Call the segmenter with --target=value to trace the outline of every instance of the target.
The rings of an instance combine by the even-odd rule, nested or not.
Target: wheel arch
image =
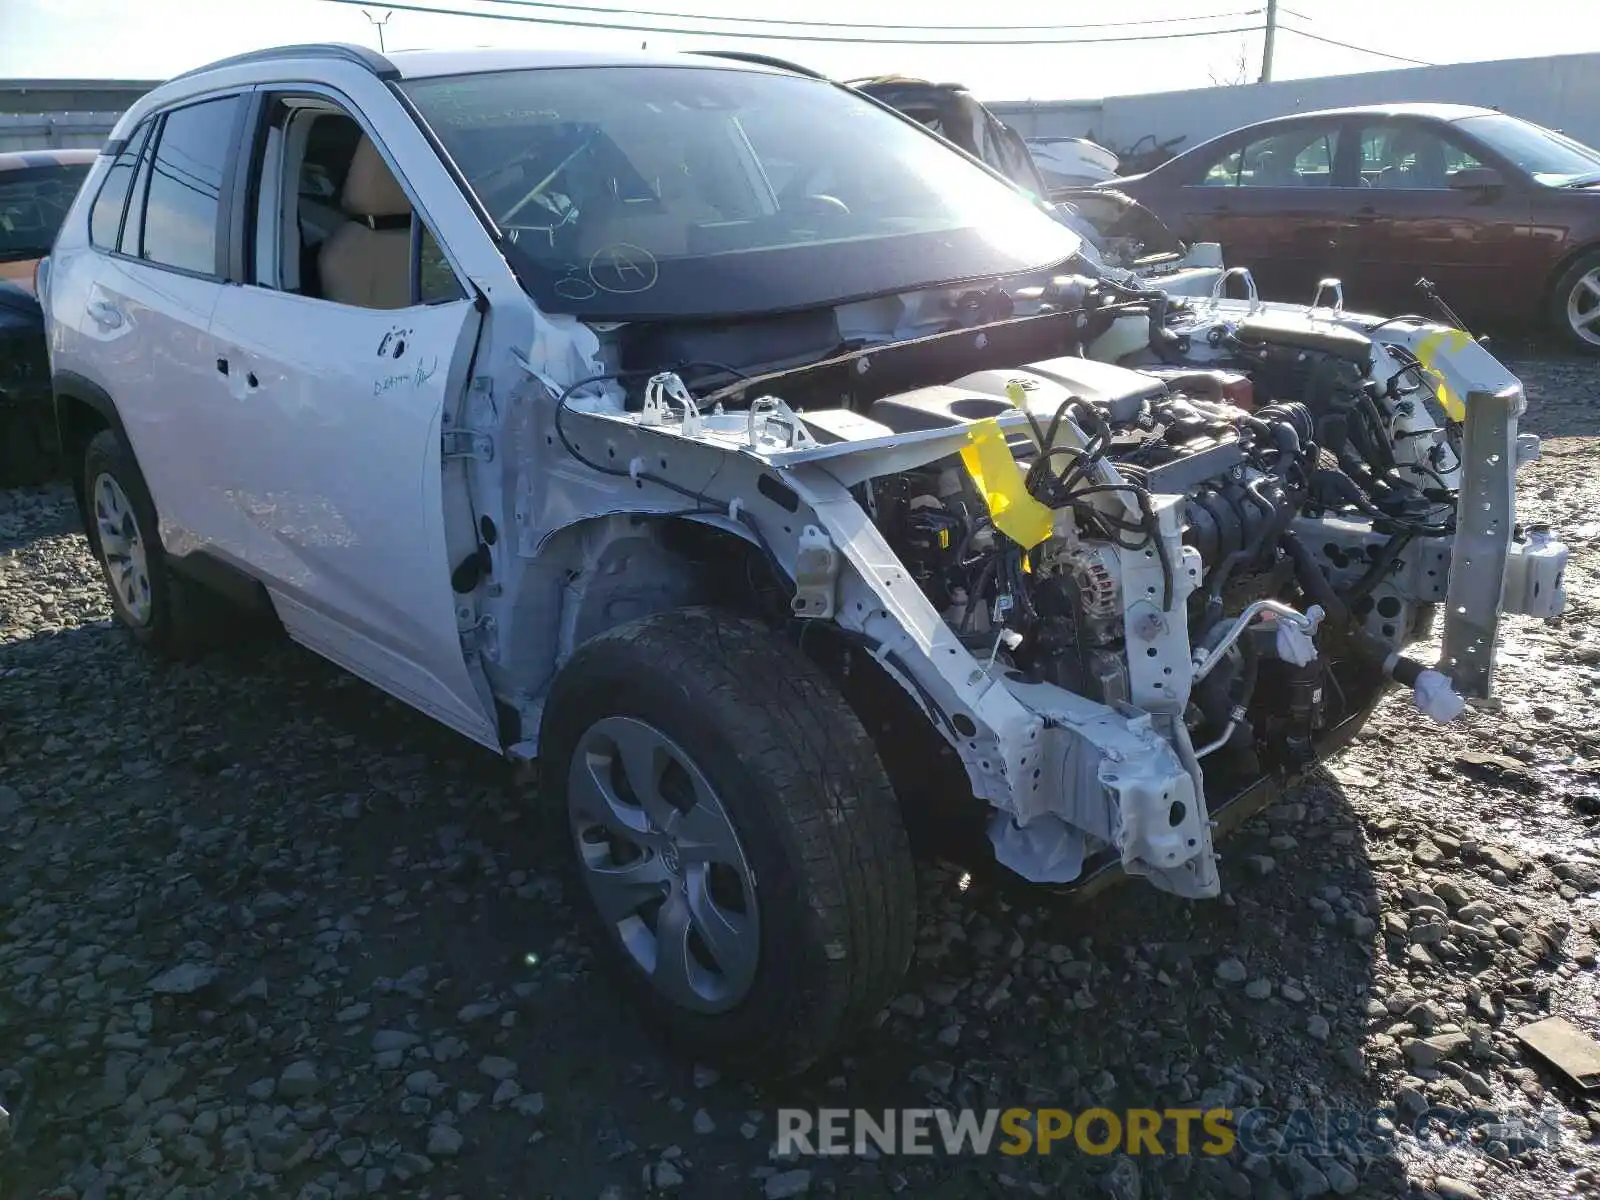
[[[58,371],[51,376],[55,422],[64,467],[85,529],[89,529],[87,498],[84,492],[83,455],[91,439],[102,430],[111,429],[131,448],[131,444],[114,400],[106,390],[84,376],[68,371]]]
[[[990,805],[974,798],[970,779],[950,740],[936,727],[907,685],[839,626],[828,620],[796,620],[789,605],[788,581],[747,529],[725,520],[696,515],[635,513],[586,517],[554,533],[538,551],[555,586],[542,592],[559,610],[550,653],[543,656],[547,672],[538,699],[541,704],[556,676],[582,644],[611,628],[667,609],[705,606],[761,620],[823,671],[868,732],[890,777],[907,826],[918,843],[951,856],[959,845],[989,844],[981,833]],[[602,580],[625,579],[625,587],[574,587],[574,571]],[[652,573],[658,589],[639,589],[642,573]],[[632,602],[627,611],[607,611],[619,597]],[[534,735],[524,722],[523,737]]]
[[[1580,245],[1563,256],[1549,271],[1542,287],[1542,303],[1548,309],[1556,299],[1556,290],[1564,275],[1579,261],[1587,256],[1600,254],[1600,237]]]

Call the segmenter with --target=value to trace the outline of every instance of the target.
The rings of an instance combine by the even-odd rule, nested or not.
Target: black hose
[[[1313,602],[1321,606],[1327,615],[1335,624],[1346,625],[1350,620],[1349,608],[1334,588],[1319,564],[1304,543],[1292,532],[1284,532],[1280,541],[1294,565],[1297,580],[1302,589]]]
[[[1343,592],[1343,599],[1352,607],[1371,592],[1394,564],[1415,535],[1408,531],[1392,536],[1360,578]]]

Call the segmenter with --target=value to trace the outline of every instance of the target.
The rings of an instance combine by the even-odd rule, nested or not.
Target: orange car
[[[55,441],[42,317],[34,295],[34,275],[39,260],[48,255],[59,226],[98,153],[91,148],[0,153],[0,487],[39,481],[53,472]]]

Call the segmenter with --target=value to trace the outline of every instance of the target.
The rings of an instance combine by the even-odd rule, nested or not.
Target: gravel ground
[[[921,869],[924,924],[908,988],[836,1076],[760,1091],[666,1057],[643,1036],[576,945],[549,854],[526,841],[524,805],[502,764],[295,647],[240,650],[185,669],[152,665],[117,629],[63,487],[0,493],[0,1102],[11,1112],[10,1147],[0,1152],[0,1192],[9,1197],[528,1197],[1058,1194],[1139,1197],[1435,1196],[1455,1200],[1600,1195],[1600,1109],[1513,1041],[1517,1027],[1554,1012],[1600,1034],[1595,947],[1600,928],[1600,737],[1592,713],[1600,681],[1600,365],[1546,358],[1520,362],[1547,455],[1523,474],[1524,518],[1556,521],[1573,549],[1567,616],[1510,622],[1499,700],[1446,732],[1420,724],[1403,696],[1391,697],[1354,747],[1224,845],[1225,897],[1191,906],[1131,884],[1078,907],[1032,893],[968,888],[937,864]],[[1542,1145],[1494,1135],[1464,1145],[1402,1133],[1379,1155],[1289,1153],[1221,1159],[1092,1157],[776,1161],[775,1108],[930,1104],[1395,1109],[1407,1120],[1429,1104],[1554,1121],[1560,1137]]]

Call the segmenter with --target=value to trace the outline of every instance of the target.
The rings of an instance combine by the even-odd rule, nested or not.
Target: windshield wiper
[[[1564,188],[1571,188],[1589,186],[1600,182],[1600,171],[1596,171],[1570,179],[1560,186]]]

